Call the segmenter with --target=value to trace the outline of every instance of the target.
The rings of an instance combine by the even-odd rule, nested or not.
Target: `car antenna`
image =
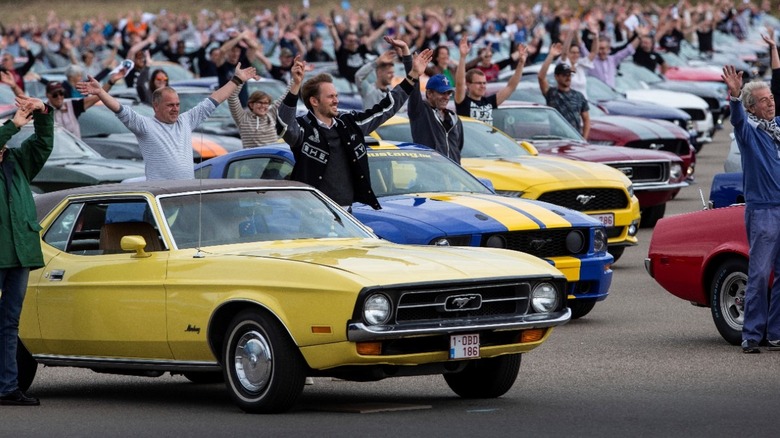
[[[702,203],[702,206],[703,210],[707,210],[712,208],[712,205],[706,201],[704,196],[703,191],[700,186],[699,191],[700,199]]]
[[[205,258],[205,254],[201,251],[202,239],[202,190],[203,178],[198,178],[199,182],[198,201],[198,243],[196,248],[196,252],[193,256],[193,258]],[[201,140],[199,146],[199,159],[203,162],[203,134],[201,131]]]

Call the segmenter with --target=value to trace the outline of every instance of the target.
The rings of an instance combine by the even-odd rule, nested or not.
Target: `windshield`
[[[107,136],[111,134],[128,133],[130,132],[111,110],[101,105],[97,105],[82,113],[78,120],[81,132],[82,138]]]
[[[517,140],[527,140],[532,142],[536,140],[557,140],[564,139],[585,142],[581,135],[555,110],[551,108],[541,107],[505,108],[499,107],[493,110],[493,125],[507,134]]]
[[[260,190],[225,191],[219,192],[160,197],[160,204],[168,226],[178,249],[252,242],[297,239],[346,238],[368,238],[373,236],[358,225],[353,218],[310,190],[294,189],[268,189]]]
[[[461,154],[463,158],[514,158],[531,155],[513,139],[496,128],[477,121],[463,121],[464,133],[464,145]]]
[[[607,100],[616,100],[625,98],[621,94],[602,81],[595,77],[589,76],[586,83],[586,86],[589,99],[598,101]]]
[[[374,150],[369,152],[369,158],[372,188],[377,196],[399,195],[424,192],[430,193],[447,192],[491,193],[483,184],[469,173],[452,161],[432,151],[418,150],[402,150]]]
[[[98,159],[103,157],[82,141],[74,136],[63,128],[58,126],[54,131],[54,144],[50,159],[85,159],[83,158]],[[12,137],[7,142],[7,146],[10,148],[20,147],[22,142],[33,134],[34,130],[33,126],[27,125],[22,128],[21,131]]]

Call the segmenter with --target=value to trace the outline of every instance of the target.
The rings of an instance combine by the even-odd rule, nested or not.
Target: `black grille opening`
[[[623,209],[629,207],[629,200],[624,191],[617,189],[607,189],[585,188],[584,189],[564,190],[548,192],[543,194],[539,199],[540,200],[579,211],[593,211]]]
[[[628,147],[642,149],[661,150],[673,153],[679,156],[684,156],[690,153],[689,145],[686,141],[678,139],[657,139],[653,140],[646,140],[629,142],[625,145]]]
[[[588,229],[568,229],[546,229],[503,233],[497,234],[503,237],[507,243],[507,249],[524,252],[540,257],[545,258],[561,256],[567,256],[587,253],[590,246],[590,233]],[[579,231],[584,238],[583,248],[574,254],[566,248],[566,236],[574,230]],[[490,236],[483,236],[482,245],[483,247]]]

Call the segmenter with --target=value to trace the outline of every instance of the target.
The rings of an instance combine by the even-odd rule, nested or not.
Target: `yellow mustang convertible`
[[[32,272],[21,321],[19,353],[20,387],[26,390],[33,382],[37,365],[86,367],[101,372],[157,376],[169,371],[197,382],[224,380],[233,400],[246,412],[271,413],[290,409],[303,391],[306,376],[328,376],[367,382],[394,376],[442,374],[450,388],[463,398],[499,397],[511,388],[519,372],[522,355],[546,341],[553,327],[569,321],[564,276],[548,263],[531,255],[502,249],[397,245],[380,239],[316,189],[290,181],[205,180],[150,182],[86,187],[36,196],[46,267]]]

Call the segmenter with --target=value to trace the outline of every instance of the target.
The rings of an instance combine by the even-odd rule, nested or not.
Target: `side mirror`
[[[538,151],[533,144],[527,141],[520,141],[519,143],[521,147],[522,147],[530,154],[534,156],[538,156]]]
[[[134,258],[143,258],[150,257],[152,254],[145,252],[144,248],[145,248],[147,243],[143,237],[139,235],[130,235],[121,237],[120,246],[123,251],[134,251],[137,253],[132,256]]]

